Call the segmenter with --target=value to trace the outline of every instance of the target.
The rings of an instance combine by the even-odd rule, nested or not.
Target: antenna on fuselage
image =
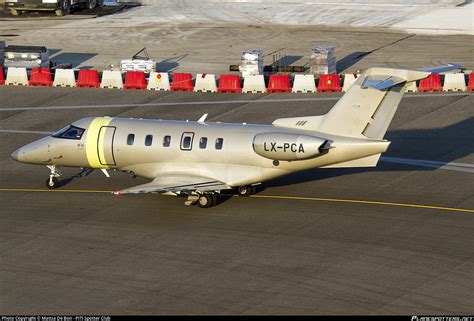
[[[204,124],[206,119],[208,115],[206,112],[198,121],[198,123],[203,124]]]

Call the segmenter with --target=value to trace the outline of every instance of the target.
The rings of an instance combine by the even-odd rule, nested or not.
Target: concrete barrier
[[[245,93],[266,93],[266,89],[264,77],[263,75],[249,75],[244,78],[244,82],[242,92]]]
[[[26,68],[9,67],[7,71],[7,76],[5,82],[6,85],[24,86],[28,86],[29,82]]]
[[[168,91],[170,90],[170,86],[169,77],[168,73],[165,73],[151,72],[149,78],[147,90],[157,90]]]
[[[361,74],[344,74],[344,78],[343,83],[342,92],[347,92],[360,75]]]
[[[194,91],[195,92],[213,92],[213,93],[217,92],[216,78],[214,74],[197,74],[195,82]]]
[[[53,85],[55,87],[76,87],[76,83],[74,71],[73,69],[56,69],[55,74]]]
[[[294,80],[292,90],[293,93],[299,93],[297,92],[308,93],[315,93],[316,91],[316,86],[315,79],[313,75],[305,74],[296,74],[294,78]]]
[[[467,91],[467,88],[465,80],[465,74],[463,73],[454,73],[452,74],[445,74],[444,80],[443,91]]]
[[[102,88],[108,88],[123,89],[123,82],[122,75],[120,71],[116,71],[106,70],[104,72],[103,70],[102,78],[100,86]]]

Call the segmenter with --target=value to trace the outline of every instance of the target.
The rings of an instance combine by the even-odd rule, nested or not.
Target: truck
[[[84,7],[88,9],[94,9],[98,5],[102,5],[102,0],[5,0],[5,7],[10,10],[11,14],[15,16],[20,15],[24,11],[54,11],[57,16],[63,16],[67,15],[70,11],[71,7],[76,6],[80,6]]]

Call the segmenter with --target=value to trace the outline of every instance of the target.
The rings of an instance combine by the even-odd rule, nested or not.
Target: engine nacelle
[[[253,142],[253,150],[259,155],[272,160],[292,161],[303,160],[313,158],[325,152],[327,149],[326,143],[329,142],[325,139],[309,135],[273,132],[274,133],[263,133],[255,135]]]

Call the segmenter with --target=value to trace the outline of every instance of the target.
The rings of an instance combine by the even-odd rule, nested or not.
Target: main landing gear
[[[239,196],[246,197],[250,196],[256,193],[256,187],[254,186],[242,186],[238,187],[237,191],[239,195]]]
[[[50,169],[50,173],[49,177],[46,182],[46,187],[49,189],[55,189],[59,187],[60,185],[60,183],[58,179],[61,175],[61,173],[57,167],[55,166],[57,165],[48,165],[46,166]]]

